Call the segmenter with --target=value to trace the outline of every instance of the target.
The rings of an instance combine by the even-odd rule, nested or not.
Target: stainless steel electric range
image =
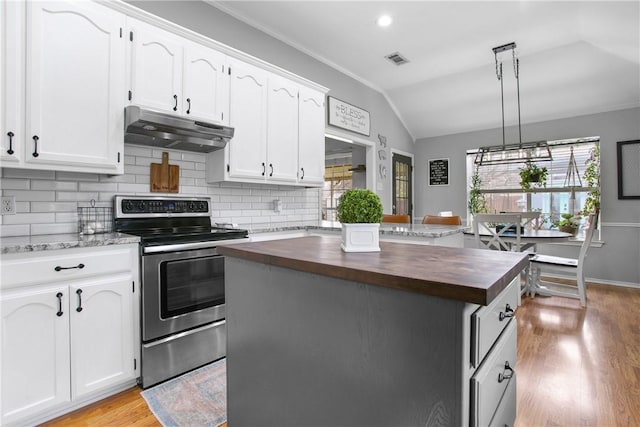
[[[226,340],[224,274],[224,258],[218,254],[216,247],[225,244],[236,243],[247,238],[247,230],[211,227],[211,199],[192,197],[116,196],[114,200],[114,219],[116,231],[139,236],[141,240],[141,385],[144,389],[225,356],[226,352]]]

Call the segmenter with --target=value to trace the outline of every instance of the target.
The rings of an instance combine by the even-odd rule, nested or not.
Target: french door
[[[392,206],[393,214],[403,214],[412,216],[413,203],[412,196],[412,171],[413,173],[412,159],[408,157],[393,152],[392,159],[392,172],[393,176],[392,189]]]

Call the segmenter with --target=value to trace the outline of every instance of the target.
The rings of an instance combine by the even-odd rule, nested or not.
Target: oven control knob
[[[188,205],[188,211],[193,212],[196,210],[196,206],[194,202],[189,202]]]
[[[198,205],[198,211],[201,212],[206,212],[207,210],[205,202],[199,202]]]
[[[123,212],[131,212],[133,209],[133,203],[129,200],[125,200],[127,201],[124,201],[122,206],[123,210]]]
[[[137,205],[138,210],[144,212],[146,211],[146,208],[147,206],[145,201],[139,201]]]

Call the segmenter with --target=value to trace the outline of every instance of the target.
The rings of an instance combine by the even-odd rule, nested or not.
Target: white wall
[[[603,247],[590,249],[587,276],[606,282],[621,282],[640,286],[640,200],[617,200],[617,174],[616,141],[640,140],[640,108],[629,109],[523,125],[523,141],[564,139],[580,137],[600,136],[601,158],[601,183],[602,193],[601,214]],[[445,210],[453,210],[456,215],[466,216],[466,171],[465,154],[468,149],[501,143],[501,128],[488,130],[417,140],[415,152],[416,190],[416,216]],[[442,157],[450,158],[450,185],[445,187],[428,187],[427,182],[427,160]],[[556,255],[577,256],[577,247],[555,246],[548,250]],[[516,135],[514,127],[506,130],[510,142],[509,135]]]
[[[2,179],[0,183],[3,196],[15,196],[17,215],[0,216],[0,236],[32,235],[77,232],[77,206],[87,206],[92,199],[97,200],[99,206],[111,206],[114,194],[140,194],[165,195],[161,193],[149,193],[150,163],[161,163],[162,150],[139,146],[125,145],[125,175],[112,176],[84,173],[41,171],[2,168]],[[205,154],[163,150],[169,152],[169,164],[180,165],[180,196],[206,196],[212,199],[212,222],[234,222],[245,228],[275,226],[288,222],[310,221],[316,224],[319,219],[319,189],[308,189],[288,186],[228,183],[206,184],[205,179]],[[282,211],[277,213],[272,210],[273,199],[282,200]]]
[[[386,136],[388,146],[412,153],[414,149],[413,140],[382,94],[290,46],[238,20],[214,7],[199,1],[126,1],[130,4],[215,40],[266,61],[329,88],[329,95],[369,111],[371,120],[370,137],[353,133],[355,137],[370,140],[379,146],[378,134]],[[371,188],[380,194],[383,200],[385,212],[391,212],[387,196],[391,190],[391,174],[388,174],[382,189]],[[349,131],[339,130],[348,135]]]

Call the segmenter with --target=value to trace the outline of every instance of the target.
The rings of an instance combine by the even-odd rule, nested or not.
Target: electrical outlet
[[[0,215],[15,215],[16,213],[16,209],[15,196],[5,196],[1,197],[1,206]]]

